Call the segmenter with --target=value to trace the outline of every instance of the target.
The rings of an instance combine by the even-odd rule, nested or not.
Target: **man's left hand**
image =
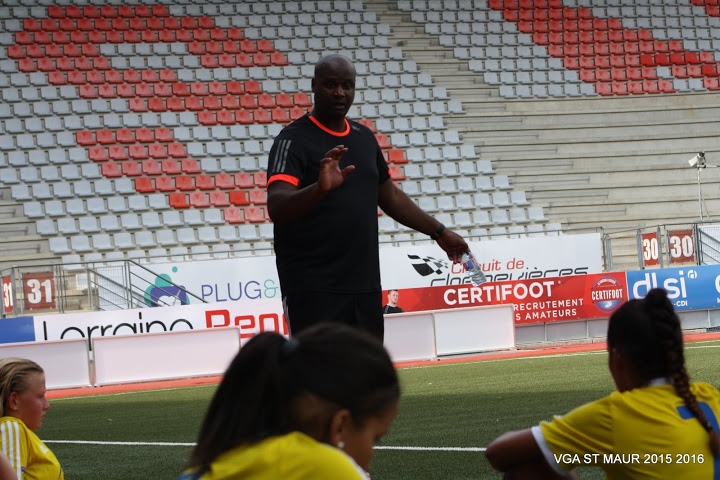
[[[469,247],[462,237],[450,229],[445,229],[437,240],[438,245],[447,253],[449,259],[455,263],[460,263],[462,260],[462,254],[469,251]]]

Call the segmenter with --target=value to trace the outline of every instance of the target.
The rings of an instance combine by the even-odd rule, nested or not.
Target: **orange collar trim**
[[[344,119],[346,126],[345,131],[341,132],[336,132],[329,129],[323,125],[315,118],[311,115],[309,115],[309,118],[314,124],[327,133],[337,137],[346,136],[350,131],[350,126],[348,120]]]

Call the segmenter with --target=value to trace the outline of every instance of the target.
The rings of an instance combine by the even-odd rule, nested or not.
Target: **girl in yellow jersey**
[[[226,372],[211,402],[200,430],[198,442],[191,456],[189,468],[178,480],[362,480],[367,478],[375,441],[385,434],[396,414],[399,395],[398,377],[388,354],[380,342],[368,334],[341,324],[320,324],[305,330],[289,341],[277,333],[261,333],[250,340],[240,351]]]
[[[610,371],[617,388],[616,392],[527,430],[506,433],[491,443],[485,454],[493,467],[506,473],[506,478],[578,478],[569,470],[580,465],[598,466],[603,469],[608,479],[667,479],[720,480],[720,441],[718,421],[720,417],[720,392],[708,383],[690,383],[685,366],[681,325],[666,292],[655,288],[643,300],[631,300],[618,309],[610,318],[607,337]]]
[[[45,378],[43,369],[31,360],[15,358],[0,359],[0,446],[18,480],[32,480],[36,479],[49,480],[64,479],[64,474],[56,457],[37,436],[33,431],[40,428],[49,405],[45,395]]]

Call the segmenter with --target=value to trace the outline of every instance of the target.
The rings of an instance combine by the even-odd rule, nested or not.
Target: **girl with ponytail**
[[[506,473],[506,478],[578,478],[570,471],[578,465],[593,465],[603,468],[608,479],[679,479],[720,480],[720,440],[718,422],[720,415],[720,392],[708,383],[691,383],[685,365],[681,324],[664,289],[652,289],[644,299],[628,301],[610,317],[607,337],[609,369],[617,390],[606,397],[582,406],[565,415],[526,430],[506,433],[494,441],[485,453],[493,467]]]
[[[191,455],[188,470],[177,480],[229,480],[233,479],[260,480],[363,480],[370,465],[373,443],[385,434],[396,414],[399,397],[398,377],[389,356],[381,343],[369,334],[341,324],[320,324],[306,330],[289,340],[276,333],[262,333],[252,338],[239,352],[227,370],[210,404],[200,430],[197,444]]]

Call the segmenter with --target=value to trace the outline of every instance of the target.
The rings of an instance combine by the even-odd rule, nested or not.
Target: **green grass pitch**
[[[607,355],[604,351],[436,365],[399,369],[403,392],[397,419],[375,453],[371,475],[373,480],[460,480],[500,478],[489,466],[479,448],[483,448],[498,435],[508,430],[525,428],[609,393],[614,389],[607,367]],[[37,433],[57,455],[69,480],[174,479],[182,471],[215,385],[53,399],[43,426]],[[720,369],[718,363],[720,340],[688,343],[686,347],[688,365],[693,381],[705,381],[720,388]],[[595,479],[604,478],[600,471],[587,468],[577,471],[582,478]],[[458,450],[434,450],[454,447]]]

